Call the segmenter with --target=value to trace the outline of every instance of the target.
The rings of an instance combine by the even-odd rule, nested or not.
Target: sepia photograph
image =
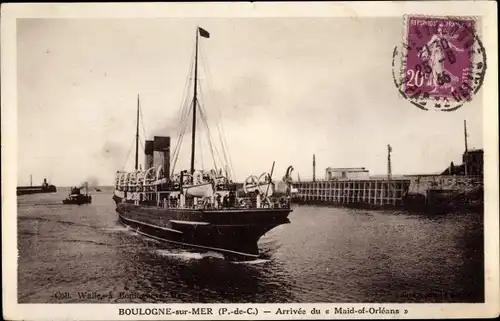
[[[291,318],[405,318],[423,314],[414,304],[444,304],[448,312],[463,304],[483,305],[476,316],[498,316],[498,134],[496,6],[465,2],[455,10],[429,5],[437,10],[407,11],[393,2],[391,14],[374,13],[369,3],[353,4],[353,12],[334,7],[329,15],[271,15],[288,4],[275,4],[262,12],[241,3],[242,9],[230,15],[223,5],[183,16],[178,6],[155,16],[153,6],[111,4],[86,6],[78,15],[77,5],[25,5],[26,12],[2,5],[2,120],[2,173],[10,172],[2,187],[2,213],[3,254],[9,249],[9,266],[4,258],[3,279],[15,283],[2,291],[17,309],[9,308],[8,319],[36,319],[29,306],[44,306],[43,319],[62,319],[49,309],[99,309],[112,303],[108,318]],[[227,304],[245,304],[240,313]],[[71,318],[84,318],[75,311]]]

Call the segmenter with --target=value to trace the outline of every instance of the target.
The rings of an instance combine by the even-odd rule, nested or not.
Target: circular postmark
[[[454,111],[472,99],[482,86],[486,71],[486,54],[483,46],[476,32],[477,27],[475,18],[459,17],[442,17],[407,15],[404,19],[404,38],[402,44],[394,48],[392,60],[392,72],[394,83],[401,96],[420,109],[427,110]]]

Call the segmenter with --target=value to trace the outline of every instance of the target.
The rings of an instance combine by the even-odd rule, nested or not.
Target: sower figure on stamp
[[[459,79],[446,69],[444,63],[447,58],[451,64],[455,62],[453,53],[451,49],[461,52],[465,50],[452,44],[452,40],[456,39],[458,35],[451,36],[443,32],[443,23],[439,23],[437,27],[437,33],[433,35],[427,44],[418,53],[419,58],[427,61],[431,69],[431,73],[428,80],[427,85],[433,87],[432,93],[437,92],[440,86],[451,86],[459,80]]]

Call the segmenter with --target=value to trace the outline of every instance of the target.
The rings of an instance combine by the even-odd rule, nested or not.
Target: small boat
[[[95,188],[96,192],[101,192],[101,189],[97,188]]]
[[[68,197],[62,201],[64,205],[65,204],[76,204],[74,205],[90,204],[92,200],[92,198],[88,193],[88,188],[86,184],[80,187],[75,187],[71,188],[71,191]],[[82,194],[81,191],[82,188],[85,188],[86,190],[85,194]]]

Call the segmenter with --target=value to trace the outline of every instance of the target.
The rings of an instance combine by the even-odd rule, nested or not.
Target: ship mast
[[[138,93],[137,102],[137,120],[136,131],[136,135],[135,154],[135,169],[137,172],[138,168],[138,154],[139,136],[139,112],[140,104],[139,95]]]
[[[196,122],[196,118],[197,96],[197,84],[198,62],[198,47],[199,31],[199,27],[197,27],[196,30],[196,36],[195,55],[194,88],[193,106],[192,135],[191,159],[191,165],[190,170],[191,174],[194,173],[195,148],[195,140]]]
[[[194,86],[193,109],[193,115],[192,136],[191,159],[191,166],[190,170],[191,174],[194,173],[195,146],[196,122],[196,116],[197,98],[198,64],[198,44],[200,35],[205,38],[210,38],[210,33],[201,27],[196,27],[196,36],[195,55]]]

